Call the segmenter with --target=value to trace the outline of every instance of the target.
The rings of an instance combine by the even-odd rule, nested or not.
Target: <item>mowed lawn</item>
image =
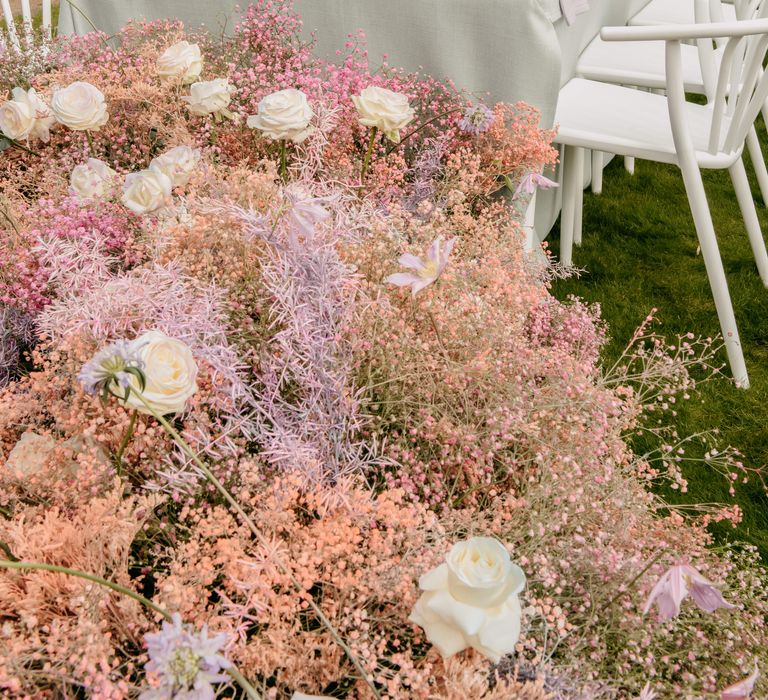
[[[562,300],[572,293],[591,302],[599,302],[610,329],[610,340],[604,352],[606,362],[613,363],[651,308],[658,308],[658,330],[671,339],[687,331],[706,336],[719,335],[719,325],[696,235],[678,168],[638,160],[634,177],[624,171],[622,159],[616,158],[606,168],[602,195],[585,192],[583,245],[574,249],[574,265],[585,270],[580,277],[556,282],[553,293]],[[704,179],[746,358],[752,388],[744,391],[721,379],[704,385],[695,400],[680,403],[677,424],[681,436],[715,428],[719,429],[721,446],[731,445],[741,450],[746,467],[758,468],[768,464],[768,292],[760,280],[727,171],[707,171]],[[753,477],[750,483],[737,486],[735,499],[745,513],[742,525],[736,530],[720,526],[716,535],[748,541],[758,546],[768,562],[768,500],[759,479]],[[693,502],[732,502],[725,479],[698,463],[684,467],[690,486],[688,494],[666,493],[671,499]],[[751,163],[745,158],[764,233],[768,231],[768,213],[752,175]],[[554,228],[548,239],[555,256],[559,250],[559,227]],[[764,128],[759,129],[764,151],[768,142]],[[705,450],[688,450],[691,456],[700,457]],[[727,361],[723,350],[719,359]]]

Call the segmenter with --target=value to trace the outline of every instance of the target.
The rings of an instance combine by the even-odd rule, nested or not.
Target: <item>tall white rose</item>
[[[310,125],[314,113],[304,93],[299,90],[291,88],[272,93],[264,97],[258,105],[258,114],[249,116],[247,122],[248,127],[257,129],[273,140],[288,140],[298,143],[303,142],[314,130]]]
[[[173,187],[182,187],[186,185],[197,168],[201,157],[200,149],[196,149],[182,145],[171,149],[153,159],[150,164],[150,169],[164,173],[171,180]]]
[[[159,76],[164,79],[171,79],[180,78],[184,84],[192,83],[200,76],[203,64],[199,44],[191,44],[186,41],[179,41],[164,51],[157,61],[157,71]]]
[[[506,548],[494,538],[474,537],[453,546],[446,558],[446,562],[421,577],[418,585],[423,592],[408,619],[423,628],[428,639],[445,658],[471,647],[496,663],[503,655],[513,652],[520,634],[521,610],[518,595],[525,586],[526,578],[522,570],[512,562]]]
[[[365,126],[379,128],[392,142],[399,143],[400,139],[399,131],[411,122],[415,116],[415,112],[410,106],[406,96],[384,88],[375,86],[369,86],[363,90],[359,96],[353,96],[352,100],[359,114],[359,123]]]
[[[137,214],[142,214],[154,211],[164,206],[170,198],[173,184],[168,176],[157,170],[145,170],[127,175],[125,180],[122,201],[125,206]]]
[[[70,178],[70,188],[73,193],[84,199],[101,198],[108,194],[115,182],[116,172],[101,160],[94,158],[89,158],[86,162],[75,167],[72,171]]]
[[[12,99],[5,102],[0,106],[0,130],[8,138],[16,141],[33,137],[37,137],[46,143],[49,139],[49,130],[55,120],[49,108],[37,94],[33,87],[26,91],[17,87],[12,90]]]
[[[219,78],[209,81],[203,81],[192,84],[190,88],[190,95],[180,98],[188,103],[189,110],[194,114],[201,116],[212,114],[217,118],[224,117],[233,118],[232,114],[228,109],[232,94],[232,88],[226,79]]]
[[[153,330],[145,333],[130,344],[135,356],[140,359],[146,384],[143,391],[135,375],[130,378],[131,391],[125,404],[145,414],[152,414],[135,392],[139,392],[146,402],[160,415],[183,412],[188,399],[196,393],[197,387],[196,381],[198,369],[189,347],[179,340],[172,338],[157,330]]]
[[[103,93],[97,88],[91,84],[83,81],[76,81],[67,87],[54,92],[52,100],[52,111],[58,121],[73,130],[82,131],[98,130],[107,123],[109,117]]]

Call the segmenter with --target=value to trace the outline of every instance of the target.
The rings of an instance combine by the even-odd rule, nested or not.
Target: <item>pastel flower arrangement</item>
[[[8,85],[0,127],[22,167],[0,171],[0,214],[8,233],[0,244],[0,551],[0,692],[4,697],[191,698],[374,698],[534,700],[598,697],[758,698],[763,694],[768,578],[754,550],[738,546],[712,551],[708,523],[739,520],[738,509],[726,505],[689,515],[649,494],[648,483],[685,484],[676,459],[634,454],[626,436],[660,414],[659,406],[696,391],[689,367],[708,367],[716,350],[706,341],[662,342],[643,326],[613,373],[601,370],[599,356],[606,332],[595,307],[555,301],[547,287],[553,271],[526,253],[519,211],[496,193],[505,187],[518,198],[554,184],[539,174],[556,160],[550,137],[528,105],[482,105],[435,79],[392,69],[371,70],[355,36],[337,66],[320,62],[298,35],[300,20],[285,1],[261,0],[247,9],[233,37],[217,41],[169,22],[128,26],[114,49],[94,34],[50,46],[43,61],[0,76],[32,74],[31,85]],[[730,481],[748,472],[728,449],[709,459]]]

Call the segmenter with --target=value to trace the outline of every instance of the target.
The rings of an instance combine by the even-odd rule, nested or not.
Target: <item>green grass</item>
[[[670,338],[687,331],[715,337],[720,331],[702,257],[697,254],[697,240],[679,169],[638,160],[634,177],[624,171],[622,159],[616,158],[606,168],[602,195],[584,194],[583,246],[574,248],[574,265],[585,270],[581,277],[556,282],[553,293],[564,300],[570,293],[601,304],[611,337],[603,353],[606,362],[614,361],[651,308],[658,308],[659,330]],[[739,390],[723,379],[704,384],[696,401],[681,402],[677,424],[681,436],[712,428],[719,428],[722,446],[729,444],[741,450],[749,467],[760,467],[768,463],[768,292],[759,278],[727,171],[703,173],[751,381],[750,390]],[[735,532],[729,527],[716,529],[716,535],[748,541],[758,546],[768,561],[768,500],[758,479],[752,477],[750,484],[737,486],[736,501],[744,511],[743,523]],[[685,467],[690,489],[686,495],[669,494],[678,501],[701,502],[731,502],[724,478],[703,467]],[[768,231],[768,211],[757,193],[758,213],[764,232]],[[555,256],[559,250],[559,224],[548,237]],[[759,192],[752,176],[751,162],[746,162],[754,193]],[[763,143],[768,143],[764,130],[760,133]]]
[[[59,3],[54,1],[52,4],[51,13],[51,24],[55,36],[58,24],[59,10]],[[42,10],[33,15],[32,22],[34,28],[39,28],[42,24]],[[20,17],[16,17],[17,21],[15,23],[17,27],[17,32],[21,33],[23,30]],[[0,19],[0,31],[4,31],[7,29],[7,25],[4,19]]]

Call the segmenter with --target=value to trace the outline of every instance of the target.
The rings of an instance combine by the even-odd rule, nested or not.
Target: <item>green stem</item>
[[[85,131],[90,150],[91,156],[96,157],[96,151],[92,135],[89,130]]]
[[[653,558],[646,565],[633,579],[626,584],[624,591],[619,591],[603,608],[603,610],[608,610],[618,599],[627,594],[632,586],[636,582],[657,562],[664,556],[665,552],[661,551]]]
[[[83,579],[113,590],[133,599],[156,612],[168,621],[172,621],[172,615],[166,610],[143,596],[128,588],[116,583],[87,572],[60,566],[36,562],[0,560],[0,568],[23,570],[40,570],[68,575]],[[252,700],[261,700],[260,696],[242,675],[236,667],[232,666],[226,671],[238,683]]]
[[[122,476],[122,458],[125,450],[130,440],[134,434],[138,410],[134,410],[131,415],[128,426],[116,453],[115,458],[116,465],[118,476]]]
[[[280,140],[279,157],[279,174],[283,182],[287,182],[287,150],[286,141],[283,139]]]
[[[368,145],[366,153],[362,164],[360,177],[361,185],[362,186],[368,168],[372,157],[375,141],[378,131],[378,127],[372,127]]]
[[[41,157],[39,153],[22,144],[14,139],[7,139],[12,145],[28,153],[37,157]]]
[[[199,458],[188,444],[172,425],[149,404],[140,392],[134,393],[144,405],[163,427],[190,460],[191,459],[245,523],[262,546],[269,547],[270,543],[251,519],[223,485]],[[380,694],[352,650],[337,632],[330,621],[310,595],[307,603],[334,640],[344,652],[354,667],[369,687],[377,700],[381,700]],[[275,559],[275,563],[280,571],[289,578],[295,589],[302,595],[306,590],[286,565],[280,559]]]

